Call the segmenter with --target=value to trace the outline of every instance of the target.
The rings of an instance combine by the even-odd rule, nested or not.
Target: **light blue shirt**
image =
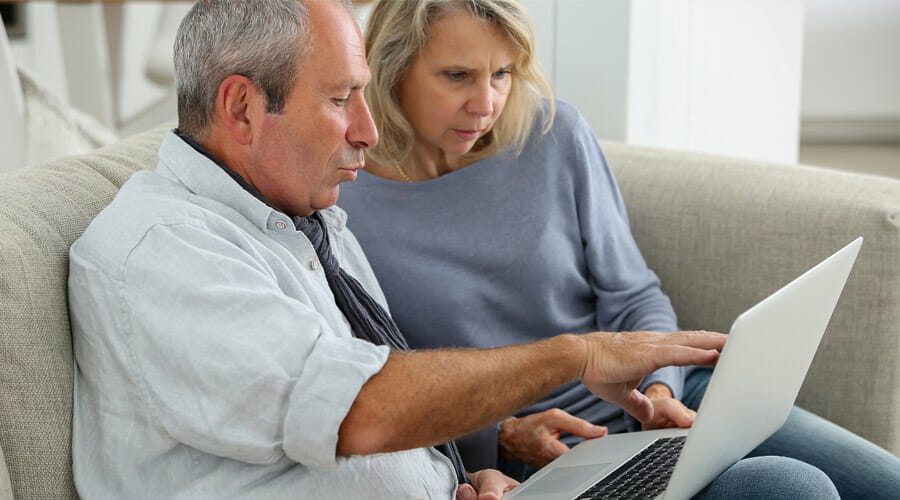
[[[333,298],[312,245],[287,217],[256,199],[207,158],[170,131],[161,144],[157,171],[136,173],[70,250],[69,298],[76,366],[73,435],[74,477],[79,494],[85,499],[364,498],[453,498],[457,485],[450,460],[431,448],[368,456],[337,457],[338,428],[363,384],[385,364],[389,349],[355,338]],[[334,206],[322,212],[336,258],[385,307],[385,298],[354,236],[345,228],[345,212]]]

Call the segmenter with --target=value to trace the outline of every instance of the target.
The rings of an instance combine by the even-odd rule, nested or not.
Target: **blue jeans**
[[[693,498],[699,500],[720,500],[724,499],[747,500],[768,500],[772,499],[795,500],[805,499],[812,500],[839,499],[837,491],[827,476],[820,470],[808,464],[790,458],[775,456],[763,456],[742,459],[721,474]]]
[[[880,499],[897,498],[900,491],[900,459],[880,447],[826,420],[795,406],[783,427],[751,453],[747,457],[764,457],[768,460],[780,457],[786,457],[811,465],[825,473],[837,489],[842,499]],[[705,392],[711,373],[711,369],[697,369],[686,379],[683,403],[696,411]],[[750,461],[746,459],[735,465]]]

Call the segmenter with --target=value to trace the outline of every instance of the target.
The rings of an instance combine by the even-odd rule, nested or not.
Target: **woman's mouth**
[[[478,139],[481,134],[481,130],[473,130],[455,129],[451,129],[461,140],[466,141],[473,141]]]

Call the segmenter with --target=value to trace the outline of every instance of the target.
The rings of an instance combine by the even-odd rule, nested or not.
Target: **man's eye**
[[[333,98],[332,100],[337,106],[342,107],[346,105],[349,100],[349,97],[345,97],[341,98]]]

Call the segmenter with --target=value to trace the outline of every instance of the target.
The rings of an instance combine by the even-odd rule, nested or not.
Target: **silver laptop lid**
[[[632,457],[658,437],[688,434],[687,440],[664,495],[667,500],[689,499],[723,471],[743,457],[783,425],[792,407],[861,246],[863,238],[859,238],[742,314],[733,323],[728,340],[711,378],[693,426],[689,429],[668,429],[618,434],[583,442],[536,473],[528,481],[503,497],[539,500],[571,499]]]
[[[714,478],[748,453],[779,429],[788,417],[862,244],[862,237],[857,239],[742,314],[734,321],[727,341],[710,381],[684,449],[674,471],[665,495],[666,499],[688,498],[699,491]]]

